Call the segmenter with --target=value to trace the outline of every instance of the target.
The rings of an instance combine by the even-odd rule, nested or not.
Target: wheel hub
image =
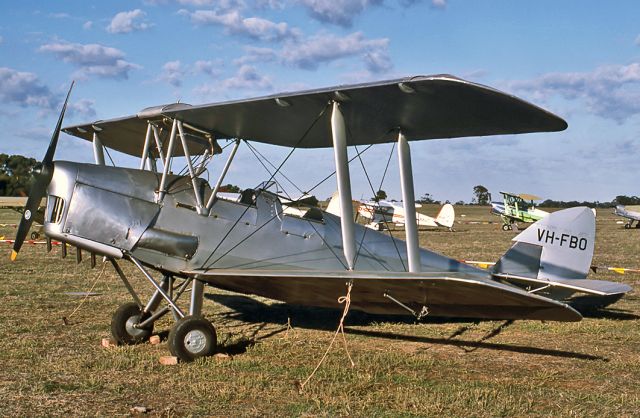
[[[141,315],[135,315],[133,316],[132,316],[126,321],[125,326],[127,333],[133,337],[139,337],[143,335],[146,331],[137,327],[137,326],[140,322],[141,317],[139,316]]]
[[[187,350],[191,353],[196,354],[204,350],[206,346],[207,340],[205,333],[199,330],[192,330],[185,335],[184,341],[184,345]]]

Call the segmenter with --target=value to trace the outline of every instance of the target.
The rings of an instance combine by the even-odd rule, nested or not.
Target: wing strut
[[[414,189],[410,149],[408,142],[401,130],[398,134],[398,150],[400,174],[404,210],[405,214],[405,228],[407,252],[409,272],[415,273],[420,272],[420,258],[418,232],[416,215]]]
[[[93,132],[93,148],[95,163],[98,165],[100,165],[105,166],[104,149],[102,143],[99,137],[97,132]]]
[[[349,270],[353,270],[356,251],[352,199],[349,169],[348,163],[346,129],[344,118],[337,102],[334,101],[332,105],[331,125],[336,171],[337,184],[340,202],[342,239],[345,259]]]
[[[142,154],[141,161],[139,169],[144,171],[146,164],[147,166],[147,161],[149,158],[149,153],[151,142],[152,131],[152,127],[151,123],[148,122]]]
[[[210,211],[217,197],[218,192],[235,156],[237,151],[240,144],[240,140],[236,139],[235,143],[216,184],[206,205],[206,209],[207,213]]]
[[[162,202],[167,191],[166,186],[168,176],[170,168],[170,162],[173,155],[173,150],[174,148],[177,130],[177,119],[174,119],[173,122],[169,142],[167,154],[163,163],[163,171],[159,188],[158,193],[157,202]]]

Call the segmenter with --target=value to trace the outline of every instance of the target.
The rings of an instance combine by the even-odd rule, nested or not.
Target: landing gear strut
[[[146,270],[138,260],[129,255],[129,258],[156,290],[147,303],[143,305],[130,283],[116,262],[112,258],[111,263],[135,301],[122,305],[114,314],[111,326],[112,335],[119,344],[134,344],[142,342],[149,338],[153,330],[154,323],[168,312],[172,312],[176,320],[169,333],[168,344],[171,353],[182,361],[191,362],[198,358],[212,355],[215,351],[217,342],[216,331],[213,325],[202,316],[202,308],[204,292],[204,283],[198,279],[186,278],[180,285],[175,285],[173,276],[165,275],[159,284]],[[184,313],[176,304],[178,299],[190,284],[192,284],[191,295],[188,314]],[[168,306],[160,308],[163,299]]]

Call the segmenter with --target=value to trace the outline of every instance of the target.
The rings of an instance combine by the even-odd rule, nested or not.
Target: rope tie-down
[[[356,366],[349,352],[346,339],[344,332],[344,321],[349,311],[351,302],[351,291],[353,287],[353,282],[350,281],[346,283],[347,291],[346,295],[338,298],[338,302],[344,305],[344,309],[337,330],[336,330],[332,339],[323,356],[315,368],[307,378],[305,381],[299,384],[299,392],[302,393],[304,388],[324,362],[335,341],[339,334],[341,334],[346,352],[352,368]]]

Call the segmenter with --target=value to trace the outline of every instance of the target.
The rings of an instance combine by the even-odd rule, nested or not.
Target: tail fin
[[[338,192],[336,191],[332,195],[327,207],[325,211],[326,212],[330,213],[336,216],[341,216],[340,202]]]
[[[330,213],[336,216],[341,217],[341,207],[339,195],[338,191],[335,191],[329,201],[327,208],[326,207],[325,212]],[[352,200],[353,209],[357,212],[362,202],[356,200]]]
[[[592,262],[595,240],[595,214],[587,207],[575,207],[554,212],[533,224],[514,238],[515,243],[500,259],[494,267],[492,274],[497,277],[519,285],[536,288],[536,291],[549,287],[563,291],[554,294],[564,298],[576,291],[599,296],[620,295],[632,289],[628,285],[612,282],[586,279]],[[548,295],[554,297],[553,291]]]
[[[447,203],[442,207],[437,216],[435,220],[438,224],[445,227],[452,228],[454,224],[455,216],[455,211],[452,205]]]
[[[512,239],[516,242],[502,257],[494,267],[494,273],[514,275],[550,281],[561,279],[584,279],[588,273],[593,256],[595,236],[595,216],[589,208],[583,207],[576,207],[555,212],[536,222]]]

